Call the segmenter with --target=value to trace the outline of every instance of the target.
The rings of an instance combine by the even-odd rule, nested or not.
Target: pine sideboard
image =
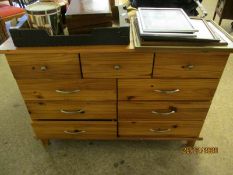
[[[0,52],[5,54],[10,67],[24,100],[31,118],[31,124],[37,137],[46,145],[50,139],[108,140],[185,140],[190,145],[194,145],[196,140],[201,139],[200,132],[203,126],[216,89],[229,56],[232,51],[232,45],[220,47],[157,47],[145,49],[135,49],[132,43],[128,46],[89,46],[43,47],[15,48],[10,38],[0,48]]]

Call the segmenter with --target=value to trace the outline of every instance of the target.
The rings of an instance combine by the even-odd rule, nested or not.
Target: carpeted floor
[[[182,153],[181,143],[172,141],[117,141],[109,141],[103,142],[97,141],[93,142],[85,141],[53,141],[46,151],[40,142],[34,139],[32,130],[30,126],[29,116],[18,89],[3,55],[0,55],[0,95],[1,99],[0,104],[0,175],[158,175],[162,174],[171,175],[231,175],[233,172],[233,151],[232,147],[233,143],[233,128],[233,54],[228,62],[216,93],[201,134],[204,140],[197,142],[196,146],[203,147],[219,147],[219,154],[194,154],[188,155]],[[205,0],[204,4],[210,13],[208,18],[212,18],[214,9],[216,5],[216,0]],[[224,20],[222,26],[229,32],[233,33],[230,27],[230,21]]]

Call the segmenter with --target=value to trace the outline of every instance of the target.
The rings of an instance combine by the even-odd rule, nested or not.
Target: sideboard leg
[[[49,139],[41,139],[41,141],[43,145],[45,148],[48,147],[49,143]]]
[[[222,22],[222,18],[220,18],[219,23],[220,26]]]
[[[190,147],[194,147],[196,142],[196,140],[188,140],[185,146]]]
[[[216,14],[216,10],[213,17],[213,20],[215,20]]]

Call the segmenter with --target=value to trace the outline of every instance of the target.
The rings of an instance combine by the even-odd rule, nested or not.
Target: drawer
[[[64,119],[84,120],[111,120],[116,119],[116,102],[90,102],[68,101],[26,101],[27,106],[32,119],[61,119],[66,120]]]
[[[199,134],[202,127],[202,122],[196,121],[187,122],[189,121],[163,122],[155,122],[150,121],[146,122],[119,122],[119,136],[134,137],[178,137],[186,137],[184,138],[191,137],[198,137]]]
[[[129,102],[125,101],[121,101],[119,102],[118,111],[118,117],[120,121],[126,120],[131,121],[171,121],[175,120],[179,121],[188,120],[204,120],[207,114],[210,104],[210,102],[178,102],[174,101],[164,102],[158,102],[154,101],[150,102],[146,101],[133,101]]]
[[[25,100],[65,100],[88,101],[99,101],[112,100],[116,100],[116,80],[112,79],[90,80],[92,79],[84,80],[85,79],[79,80],[80,79],[72,80],[51,80],[41,79],[35,80],[37,79],[25,80],[19,80],[17,81],[22,94]]]
[[[32,126],[38,138],[43,139],[91,139],[96,140],[103,139],[111,139],[116,138],[117,133],[116,122],[108,121],[109,122],[98,121],[100,122],[95,122],[87,121],[89,122],[68,121],[37,121],[39,122],[34,122],[33,121]]]
[[[153,77],[158,78],[220,78],[224,69],[226,63],[229,56],[228,54],[216,53],[205,53],[201,54],[195,53],[167,53],[163,52],[165,53],[156,53],[155,64],[153,73]]]
[[[149,78],[152,76],[153,58],[154,54],[152,53],[101,53],[97,53],[95,54],[81,54],[81,58],[83,75],[84,78]]]
[[[129,100],[127,101],[134,100],[211,100],[213,96],[218,83],[218,79],[137,79],[131,80],[119,80],[119,95],[118,93],[119,100]]]
[[[10,66],[13,74],[16,79],[38,79],[43,78],[47,79],[54,78],[52,79],[59,78],[65,79],[70,78],[79,78],[81,77],[81,73],[80,68],[79,59],[77,54],[25,54],[21,55],[7,55],[7,59]]]

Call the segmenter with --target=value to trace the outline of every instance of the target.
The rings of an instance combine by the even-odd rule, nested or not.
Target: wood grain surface
[[[111,120],[116,119],[116,101],[104,102],[93,102],[67,101],[26,101],[26,103],[27,107],[32,119],[35,120],[41,119],[39,120],[45,119],[62,120],[60,119],[67,120],[73,119],[78,120],[101,120]]]
[[[156,78],[220,78],[223,70],[227,61],[229,54],[217,53],[179,53],[181,54],[177,53],[176,54],[172,53],[161,53],[157,52],[155,60],[154,73],[153,77]]]
[[[153,60],[153,53],[132,53],[134,54],[127,53],[129,54],[121,53],[98,53],[94,54],[80,54],[81,58],[83,74],[84,78],[150,78],[152,74]],[[118,65],[119,69],[114,68]]]
[[[119,122],[119,136],[126,136],[137,137],[141,136],[146,137],[192,137],[198,137],[199,134],[202,126],[202,122],[198,121],[184,121],[160,122],[162,121],[156,122],[152,121],[144,122],[140,121],[142,122]]]
[[[116,126],[116,122],[110,121],[105,122],[103,121],[93,122],[95,121],[87,121],[89,122],[79,121],[38,121],[32,123],[32,126],[38,138],[43,139],[90,139],[94,140],[103,139],[110,139],[116,138],[116,133],[117,128]]]
[[[87,101],[97,101],[116,100],[116,80],[112,79],[101,79],[97,81],[93,79],[86,80],[82,79],[70,80],[55,80],[37,79],[39,80],[33,79],[27,79],[29,80],[23,79],[25,80],[18,80],[17,82],[21,92],[25,100],[64,100]],[[67,92],[74,92],[72,93],[60,93],[56,90]]]
[[[81,76],[80,66],[79,61],[78,54],[31,54],[19,55],[13,54],[15,55],[7,55],[7,60],[10,66],[11,70],[13,74],[16,79],[47,79],[54,78],[52,79],[62,78],[66,79],[75,78],[80,78]]]
[[[120,100],[129,100],[127,101],[136,100],[165,100],[163,101],[172,100],[211,100],[214,94],[218,84],[219,79],[124,79],[120,79],[118,83],[119,87],[118,94]],[[161,93],[157,91],[164,91],[171,92],[179,89],[179,92],[175,92],[170,94]]]
[[[129,102],[125,101],[120,101],[118,104],[118,117],[120,121],[126,120],[131,121],[171,121],[175,120],[178,121],[189,120],[187,121],[199,120],[203,121],[205,118],[209,109],[210,103],[211,102],[195,102],[173,101],[168,101],[164,102],[150,101],[152,102],[146,101],[133,101]]]

